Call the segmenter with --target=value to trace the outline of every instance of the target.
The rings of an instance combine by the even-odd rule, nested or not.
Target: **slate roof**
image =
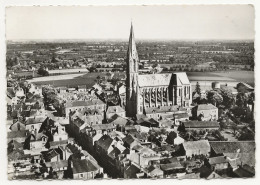
[[[206,150],[210,149],[210,145],[208,141],[209,140],[200,140],[198,141],[188,141],[183,143],[183,146],[185,150],[195,150],[199,149],[202,150]]]
[[[107,112],[108,114],[113,113],[118,113],[125,112],[125,111],[122,107],[118,106],[109,106],[107,110]]]
[[[163,171],[173,170],[176,169],[180,169],[185,168],[179,163],[181,162],[173,162],[175,163],[161,164],[160,166]]]
[[[74,124],[78,127],[80,127],[85,123],[82,119],[78,118],[74,120],[73,119],[73,124]]]
[[[128,135],[124,138],[122,139],[123,141],[124,142],[128,144],[129,145],[135,141],[137,141],[137,139],[131,135],[130,134]]]
[[[255,175],[255,174],[250,172],[250,171],[247,170],[242,167],[240,167],[238,168],[232,172],[239,177],[244,178],[248,178],[256,176]]]
[[[48,117],[36,117],[34,118],[28,118],[25,122],[26,125],[34,124],[39,123],[43,123],[46,119]]]
[[[88,172],[92,172],[98,170],[98,168],[89,160],[85,159],[83,160],[75,160],[71,161],[73,162],[73,174],[84,173]]]
[[[228,162],[225,157],[226,156],[220,156],[216,157],[208,158],[208,160],[209,164],[214,165],[215,164],[228,163]]]
[[[8,154],[12,153],[13,151],[23,149],[23,144],[16,141],[17,140],[13,140],[9,142],[8,145],[8,149],[7,147]]]
[[[120,116],[116,114],[115,115],[110,118],[112,119],[109,119],[109,122],[113,124],[123,126],[135,123],[131,120],[129,120]]]
[[[210,143],[210,145],[215,152],[216,154],[229,153],[237,153],[238,149],[240,150],[240,153],[254,153],[255,151],[255,142],[253,141],[233,141],[235,142],[229,141],[213,141],[208,143]]]
[[[104,149],[106,152],[112,143],[113,141],[113,139],[107,135],[103,135],[97,142],[97,145]]]
[[[110,158],[114,159],[121,153],[119,149],[115,147],[108,155]]]
[[[172,75],[171,73],[166,73],[164,74],[154,74],[142,75],[138,75],[138,83],[140,87],[145,87],[162,86],[169,86],[170,84],[171,79]]]
[[[22,130],[18,131],[12,131],[7,133],[7,137],[11,139],[16,138],[26,138],[29,133],[29,131],[27,130]]]
[[[125,174],[126,172],[127,178],[133,179],[131,178],[137,178],[136,174],[140,172],[140,169],[134,165],[132,163],[131,165],[126,167],[125,170]]]
[[[16,150],[12,151],[12,152],[8,154],[8,159],[9,161],[13,161],[21,159],[29,159],[31,156],[28,154],[24,154],[24,151],[22,150]]]
[[[44,160],[48,162],[49,161],[53,158],[59,155],[59,153],[54,150],[56,149],[52,149],[46,152],[42,152],[43,154],[43,158],[46,159]]]
[[[7,87],[7,92],[6,92],[8,97],[12,98],[16,96],[15,95],[14,88],[12,87]]]
[[[95,130],[107,130],[116,128],[116,126],[112,124],[95,124],[97,125],[92,125],[92,129]]]

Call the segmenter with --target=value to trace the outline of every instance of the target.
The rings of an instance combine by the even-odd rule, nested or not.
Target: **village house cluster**
[[[255,91],[245,83],[239,83],[237,91],[243,91],[243,96],[249,97],[246,103],[238,92],[228,94],[227,86],[215,86],[208,91],[203,92],[198,83],[194,88],[185,72],[147,74],[139,74],[139,60],[134,37],[133,27],[131,26],[128,49],[126,59],[126,78],[115,84],[98,80],[91,88],[80,84],[77,88],[59,87],[53,87],[49,85],[38,86],[31,83],[23,87],[7,87],[7,110],[8,174],[10,179],[81,179],[122,178],[126,179],[139,178],[174,178],[178,179],[203,178],[207,179],[237,177],[255,177],[255,149],[253,117],[254,101],[248,101]],[[245,109],[229,111],[228,104],[244,105]],[[244,117],[238,118],[235,111],[241,111]]]

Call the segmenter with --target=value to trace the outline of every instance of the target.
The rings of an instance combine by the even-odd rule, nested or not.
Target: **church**
[[[131,23],[131,26],[126,60],[127,64],[126,75],[126,117],[135,117],[136,115],[145,114],[147,109],[154,108],[154,110],[167,109],[171,110],[171,107],[175,106],[184,107],[189,107],[191,103],[192,99],[191,90],[191,84],[185,72],[170,73],[152,74],[147,74],[143,75],[139,74],[139,61],[138,54],[134,37],[133,27]]]

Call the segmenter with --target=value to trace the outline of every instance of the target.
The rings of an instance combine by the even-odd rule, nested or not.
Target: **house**
[[[51,169],[55,172],[63,172],[67,170],[68,168],[68,160],[59,160],[61,161],[50,162],[46,162],[45,164],[48,170],[49,173],[50,169]]]
[[[205,121],[213,121],[218,120],[218,108],[211,104],[200,104],[195,107],[194,106],[192,113],[193,111],[193,117],[195,117],[200,120]]]
[[[113,149],[113,145],[116,141],[111,138],[111,137],[107,135],[103,135],[95,144],[96,151],[100,156],[104,156],[110,153]]]
[[[187,157],[191,157],[195,155],[202,155],[209,156],[211,150],[210,145],[208,141],[209,140],[200,140],[198,141],[188,141],[181,144],[181,148],[184,152],[184,155]]]
[[[126,113],[125,111],[122,107],[118,106],[109,106],[107,109],[106,114],[106,118],[109,119],[115,115],[116,114],[119,116],[123,117],[127,116],[125,115]]]
[[[46,136],[46,135],[42,133],[38,133],[35,129],[34,131],[31,131],[31,132],[26,139],[24,143],[24,149],[31,150],[44,150],[45,148],[45,146],[48,140],[48,136]]]
[[[131,164],[127,166],[126,166],[124,170],[124,179],[135,179],[137,178],[137,174],[141,172],[140,167],[136,166],[138,165]]]
[[[94,161],[87,158],[85,159],[81,159],[73,160],[70,162],[71,168],[72,169],[73,179],[83,179],[81,180],[93,179],[95,178],[97,174],[99,174],[103,173],[103,168],[102,168],[96,163]]]
[[[139,144],[136,145],[131,148],[133,149],[130,149],[130,153],[128,155],[127,153],[127,158],[134,163],[144,168],[147,167],[152,164],[152,161],[155,161],[160,159],[162,155],[149,148],[145,146],[143,146]]]
[[[202,131],[218,130],[220,127],[219,123],[216,121],[197,121],[192,120],[188,121],[182,122],[181,123],[179,127],[179,130],[182,131],[189,131],[194,130],[199,131],[204,130]]]
[[[254,167],[252,167],[248,165],[244,164],[246,165],[239,166],[239,168],[237,168],[237,169],[233,171],[233,177],[243,178],[247,178],[254,177],[255,175],[255,171]]]
[[[147,176],[153,178],[163,178],[164,172],[158,167],[154,165],[152,165],[148,167],[147,170]]]
[[[209,142],[211,147],[211,155],[212,157],[219,156],[226,156],[227,160],[229,160],[230,164],[231,164],[233,169],[236,169],[239,165],[244,164],[246,164],[250,166],[254,166],[255,164],[255,151],[256,147],[254,141],[211,141],[213,142]]]
[[[177,177],[177,174],[181,174],[185,173],[185,167],[181,165],[182,164],[178,161],[174,161],[176,162],[172,162],[164,164],[160,164],[160,167],[164,173],[164,174],[166,177],[170,175],[176,175]]]
[[[7,133],[7,142],[9,142],[13,140],[14,140],[20,143],[23,143],[30,133],[28,130],[20,130],[18,131],[12,131]]]
[[[117,129],[121,129],[121,131],[123,131],[125,127],[125,126],[129,125],[133,125],[134,123],[135,122],[125,117],[122,117],[116,114],[112,116],[108,121],[110,124],[114,124],[117,128]]]
[[[159,127],[159,122],[155,120],[152,118],[142,118],[136,121],[137,124],[145,127],[150,127],[148,128],[153,127]]]
[[[25,123],[27,131],[28,130],[35,130],[35,128],[38,132],[40,129],[42,124],[46,119],[45,115],[44,117],[34,117],[26,119]]]
[[[59,124],[56,128],[56,131],[53,135],[53,142],[65,140],[65,141],[68,140],[68,134],[65,130],[65,127],[60,125]]]
[[[65,107],[64,106],[65,110],[66,116],[69,116],[70,113],[74,111],[80,110],[95,109],[99,109],[100,111],[104,111],[106,107],[106,104],[102,101],[98,99],[91,99],[93,100],[79,101],[81,100],[71,101],[66,102]]]
[[[174,118],[174,115],[183,114],[190,112],[189,107],[182,107],[177,105],[173,105],[171,106],[167,106],[149,107],[145,108],[144,113],[145,111],[145,115],[149,118],[152,118],[156,120],[157,121],[168,118]]]
[[[51,149],[47,151],[44,151],[42,152],[42,156],[45,162],[56,162],[61,160],[60,157],[60,151],[59,153],[57,149]]]
[[[26,130],[26,128],[25,124],[20,121],[18,121],[14,122],[14,123],[10,125],[9,129],[11,130],[9,131],[15,131]]]
[[[200,178],[211,179],[218,179],[222,177],[209,167],[205,165],[202,165],[199,169]]]
[[[130,149],[134,147],[135,145],[139,144],[139,140],[131,135],[132,134],[128,134],[125,138],[122,139],[124,143],[124,145],[125,147]]]
[[[217,171],[220,170],[228,169],[230,167],[229,162],[226,158],[225,156],[220,156],[216,157],[212,157],[205,160],[204,164],[206,165],[214,171],[217,170]]]
[[[99,124],[93,125],[89,128],[87,129],[92,131],[94,135],[97,134],[108,134],[110,132],[114,131],[116,127],[114,124],[108,123],[110,124]]]

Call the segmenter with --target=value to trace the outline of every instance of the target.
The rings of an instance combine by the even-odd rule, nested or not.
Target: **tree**
[[[234,96],[231,91],[232,90],[221,89],[220,92],[221,96],[222,94],[223,100],[223,105],[226,106],[224,107],[228,109],[232,108],[235,102],[235,100]]]
[[[212,91],[208,91],[207,96],[208,102],[215,105],[215,106],[219,105],[223,102],[223,98],[217,91],[211,90]]]
[[[236,105],[240,107],[246,107],[249,99],[247,95],[244,93],[238,93],[236,99]]]
[[[196,83],[195,92],[200,95],[201,94],[201,90],[199,82]]]
[[[49,75],[48,71],[47,71],[42,67],[41,66],[38,70],[38,74],[42,76],[48,76]]]

